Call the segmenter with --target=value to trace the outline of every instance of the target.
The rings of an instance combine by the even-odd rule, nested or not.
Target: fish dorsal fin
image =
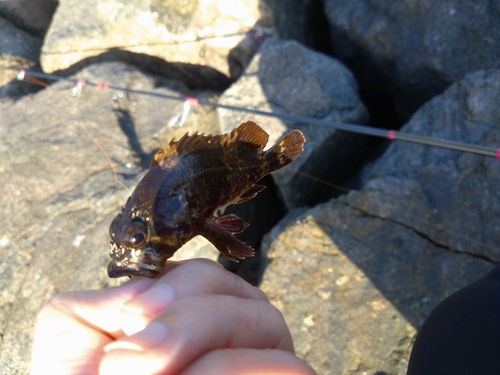
[[[198,134],[197,132],[192,135],[185,134],[177,141],[174,139],[170,142],[164,150],[158,150],[151,161],[150,168],[158,164],[163,160],[172,155],[177,154],[177,155],[190,153],[198,150],[201,148],[210,148],[219,145],[223,135],[210,135]]]
[[[268,133],[264,131],[261,127],[252,121],[247,121],[231,131],[231,133],[223,135],[221,142],[222,146],[232,143],[236,141],[245,143],[245,146],[263,150],[269,139]]]
[[[210,135],[198,134],[197,132],[190,136],[187,132],[175,145],[177,154],[192,153],[201,149],[209,149],[217,146],[220,142],[222,135]]]
[[[245,147],[258,149],[262,151],[267,143],[270,136],[261,127],[252,121],[249,121],[242,124],[227,134],[217,135],[207,135],[195,133],[193,135],[185,134],[178,141],[172,140],[164,150],[158,150],[151,161],[150,168],[159,164],[163,160],[172,155],[188,154],[204,149],[209,149],[219,147],[229,147],[236,142],[241,142],[245,144]]]

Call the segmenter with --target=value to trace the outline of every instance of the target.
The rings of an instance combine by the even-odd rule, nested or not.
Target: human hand
[[[195,259],[182,262],[168,262],[168,272],[157,280],[147,279],[132,280],[124,285],[106,290],[69,292],[56,295],[44,305],[38,316],[33,347],[32,374],[135,374],[263,374],[316,374],[307,364],[294,355],[292,338],[281,313],[270,304],[263,293],[237,276],[225,270],[218,264],[209,260]]]

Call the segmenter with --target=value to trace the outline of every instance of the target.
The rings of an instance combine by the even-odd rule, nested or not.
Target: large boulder
[[[57,1],[53,0],[4,0],[0,2],[0,16],[11,21],[23,30],[38,37],[43,37],[50,24],[54,12],[57,6]]]
[[[320,375],[354,374],[358,375],[381,373],[405,375],[414,335],[423,320],[437,303],[458,289],[478,279],[493,267],[491,262],[467,255],[458,254],[436,245],[415,231],[392,221],[369,215],[343,202],[332,201],[318,206],[277,226],[263,245],[271,261],[264,273],[261,289],[267,294],[273,304],[282,311],[292,333],[297,354],[311,364]]]
[[[424,1],[394,0],[381,2],[376,0],[325,0],[325,12],[330,24],[330,31],[335,55],[348,65],[356,74],[361,84],[375,102],[387,95],[394,104],[402,120],[406,121],[418,107],[451,84],[461,79],[468,73],[481,69],[500,67],[500,4],[496,2],[479,2],[472,0],[436,0]]]
[[[432,309],[442,300],[457,290],[479,279],[500,262],[499,229],[494,219],[500,215],[500,195],[497,190],[500,162],[493,158],[395,141],[380,159],[363,172],[364,187],[305,212],[291,213],[269,234],[262,247],[272,261],[265,270],[261,287],[284,315],[292,331],[298,354],[304,358],[321,374],[372,374],[376,373],[405,374],[409,355],[416,332]],[[491,146],[500,144],[500,130],[498,102],[500,93],[500,70],[478,71],[469,75],[423,106],[401,130],[405,132]]]
[[[339,122],[366,124],[369,120],[367,110],[359,98],[357,84],[351,72],[340,62],[323,54],[315,52],[293,41],[284,41],[272,38],[265,41],[240,79],[222,94],[219,100],[220,104],[271,112],[313,117]],[[262,126],[270,135],[269,145],[273,144],[285,133],[291,129],[300,129],[307,140],[303,154],[291,165],[273,174],[286,203],[289,208],[305,205],[310,205],[328,199],[334,189],[307,177],[312,175],[316,178],[333,182],[339,182],[355,170],[370,151],[371,139],[365,136],[343,132],[308,124],[281,120],[276,118],[219,108],[219,113],[222,130],[226,132],[232,129],[242,122],[252,120]]]
[[[354,195],[348,197],[349,203],[370,214],[396,221],[425,235],[430,241],[447,248],[500,263],[500,227],[494,223],[500,209],[500,192],[495,188],[500,182],[500,162],[493,158],[439,148],[395,141],[382,157],[364,171],[365,193],[362,198]],[[495,148],[500,144],[500,70],[488,70],[472,73],[423,106],[401,130],[407,133],[483,145]],[[407,197],[404,210],[391,203],[396,197]]]
[[[253,27],[261,17],[257,0],[239,0],[222,4],[217,1],[207,0],[171,1],[172,0],[123,2],[114,0],[93,0],[89,1],[69,0],[61,0],[45,39],[41,57],[41,64],[44,71],[48,73],[66,69],[83,60],[117,49],[157,57],[167,61],[209,66],[229,76],[229,68],[227,58],[230,50],[238,45],[245,37],[245,33]]]

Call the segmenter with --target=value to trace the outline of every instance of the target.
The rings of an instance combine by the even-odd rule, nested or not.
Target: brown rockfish
[[[154,156],[148,172],[140,182],[122,210],[110,225],[111,248],[110,255],[112,259],[108,266],[109,277],[134,276],[157,277],[166,261],[184,244],[195,236],[202,235],[230,260],[237,261],[253,255],[255,251],[232,235],[241,232],[249,225],[234,214],[217,217],[216,213],[227,206],[250,200],[266,187],[254,184],[264,176],[289,164],[301,154],[305,139],[300,131],[294,130],[286,134],[269,150],[263,151],[270,136],[254,122],[249,121],[242,124],[230,133],[221,135],[186,134],[178,141],[172,140],[165,150],[159,150]]]

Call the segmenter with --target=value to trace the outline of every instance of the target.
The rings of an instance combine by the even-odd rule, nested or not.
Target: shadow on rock
[[[190,89],[195,90],[208,90],[218,92],[224,91],[232,82],[227,76],[211,67],[186,63],[178,63],[168,62],[160,58],[140,53],[135,53],[117,48],[113,48],[97,56],[89,57],[80,61],[69,68],[52,73],[58,75],[72,75],[89,65],[100,62],[107,62],[120,61],[136,67],[143,72],[153,74],[168,80],[174,80],[182,82]]]

